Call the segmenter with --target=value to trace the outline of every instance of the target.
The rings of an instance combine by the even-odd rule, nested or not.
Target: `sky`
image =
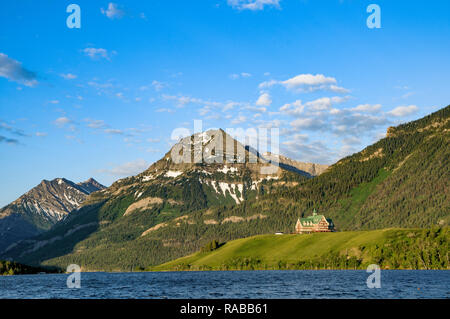
[[[0,207],[6,205],[45,179],[64,177],[78,183],[91,177],[108,186],[119,178],[140,173],[166,153],[174,143],[173,132],[178,128],[194,129],[194,120],[202,120],[202,128],[278,128],[280,133],[280,153],[300,161],[331,164],[343,157],[359,151],[383,137],[388,127],[420,118],[449,104],[450,38],[450,1],[276,0],[222,0],[84,1],[17,0],[0,2]],[[73,2],[80,7],[81,28],[68,28],[66,7]],[[373,2],[380,7],[381,28],[369,28],[367,8]]]

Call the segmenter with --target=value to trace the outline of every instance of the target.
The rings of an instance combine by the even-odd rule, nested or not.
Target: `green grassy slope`
[[[183,270],[213,270],[268,269],[353,269],[364,268],[373,263],[379,264],[382,268],[399,269],[448,269],[448,251],[449,233],[448,229],[436,229],[432,230],[416,229],[386,229],[371,231],[356,231],[329,233],[321,233],[298,235],[262,235],[230,241],[212,252],[200,252],[157,266],[147,269],[154,271]]]
[[[450,221],[450,105],[421,119],[389,129],[387,136],[357,153],[343,158],[318,177],[309,179],[290,172],[278,180],[261,181],[256,189],[250,187],[252,181],[261,177],[251,177],[251,170],[244,165],[236,176],[230,173],[226,175],[205,164],[175,179],[162,177],[145,182],[144,178],[148,172],[116,182],[106,190],[90,196],[83,207],[49,232],[19,244],[0,256],[25,263],[64,267],[73,262],[89,270],[128,270],[138,267],[154,266],[195,252],[212,240],[216,239],[221,242],[279,231],[289,233],[293,231],[297,218],[310,214],[314,208],[321,214],[331,218],[339,231],[370,230],[396,227],[411,228],[449,227]],[[217,193],[211,182],[242,183],[246,200],[239,204],[232,202],[230,194]],[[126,211],[133,203],[148,197],[159,198],[164,202],[152,205],[127,215]],[[159,170],[167,162],[165,158],[155,164]],[[158,225],[158,227],[142,236],[143,232]],[[209,170],[211,174],[203,174],[202,170]]]

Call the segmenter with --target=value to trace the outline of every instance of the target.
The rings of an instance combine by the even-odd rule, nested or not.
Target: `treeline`
[[[198,251],[214,239],[223,242],[254,235],[278,232],[292,233],[298,217],[310,215],[315,207],[318,213],[332,219],[338,230],[369,230],[393,227],[410,228],[428,228],[434,226],[448,227],[450,220],[450,150],[449,146],[450,110],[449,106],[423,119],[400,126],[392,130],[392,134],[360,152],[342,159],[320,176],[306,180],[300,176],[296,178],[297,186],[289,186],[281,184],[294,179],[293,173],[285,174],[284,178],[276,181],[264,181],[259,184],[259,193],[244,186],[244,196],[250,198],[237,206],[221,198],[212,201],[217,194],[213,187],[199,182],[200,174],[194,173],[188,178],[171,181],[165,184],[133,184],[133,177],[117,185],[121,187],[129,184],[132,188],[105,199],[100,203],[82,209],[60,227],[42,236],[44,240],[63,235],[72,228],[85,224],[96,222],[96,226],[81,229],[62,241],[56,241],[24,257],[19,262],[55,264],[65,266],[73,262],[97,269],[125,270],[159,264]],[[387,258],[392,267],[434,267],[436,257],[424,256],[417,260],[421,265],[412,265],[409,257],[398,257],[386,247],[380,247],[382,258]],[[123,213],[142,191],[140,198],[155,197],[175,200],[181,204],[171,204],[166,202],[124,217]],[[162,223],[168,224],[141,238],[143,231]],[[24,250],[24,246],[18,246],[11,257],[17,260]],[[245,171],[241,181],[247,186],[251,185],[250,177]],[[240,217],[241,221],[223,223],[224,219],[233,216]],[[324,268],[342,264],[337,261],[329,261]],[[189,219],[173,220],[187,215]]]
[[[51,273],[60,272],[60,270],[56,268],[52,267],[53,268],[34,267],[25,265],[18,263],[10,261],[1,261],[0,259],[0,275],[12,275],[31,274],[35,274],[43,272],[47,273]]]

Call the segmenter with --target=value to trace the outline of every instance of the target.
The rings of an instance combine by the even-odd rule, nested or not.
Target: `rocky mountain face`
[[[312,165],[309,172],[291,161],[268,154],[263,155],[235,141],[227,148],[215,147],[222,144],[223,131],[210,131],[185,138],[175,145],[165,156],[142,173],[116,182],[108,188],[91,194],[79,208],[49,231],[27,240],[1,254],[0,258],[10,258],[28,264],[39,263],[64,267],[73,263],[81,265],[84,270],[127,270],[159,264],[195,252],[212,241],[224,242],[253,235],[279,232],[292,233],[298,217],[310,215],[313,209],[331,219],[339,230],[356,230],[398,227],[448,227],[450,220],[449,179],[450,105],[424,118],[389,129],[389,135],[359,152],[342,159],[317,176],[310,178],[321,169]]]
[[[6,248],[19,240],[31,237],[49,229],[55,224],[63,219],[72,211],[78,208],[90,193],[106,188],[92,178],[84,182],[77,184],[63,178],[58,178],[51,181],[45,180],[31,190],[0,210],[0,251]]]
[[[301,162],[293,160],[281,155],[279,155],[279,162],[281,166],[288,166],[293,167],[299,170],[307,173],[311,175],[312,176],[316,176],[320,175],[326,171],[328,169],[329,165],[310,163]]]
[[[301,180],[313,177],[317,172],[311,170],[305,171],[297,168],[304,164],[282,157],[283,163],[272,156],[263,156],[255,151],[246,147],[221,130],[212,130],[196,134],[182,139],[167,152],[163,158],[153,164],[145,171],[135,176],[119,180],[100,194],[107,196],[108,200],[131,195],[133,202],[124,213],[129,215],[136,206],[138,211],[155,206],[155,203],[177,203],[185,209],[200,209],[222,204],[239,204],[250,198],[256,197],[262,192],[269,192],[261,185],[270,181],[273,186],[286,185],[287,180]],[[143,205],[151,198],[149,206]]]
[[[80,253],[106,253],[102,248],[104,242],[112,241],[118,245],[133,245],[128,251],[133,254],[138,252],[134,244],[142,245],[142,239],[152,241],[145,249],[150,249],[155,245],[166,245],[169,254],[183,254],[184,249],[177,244],[151,239],[156,231],[172,224],[180,226],[185,223],[209,226],[236,221],[234,216],[224,216],[220,219],[212,215],[207,218],[209,213],[218,208],[228,211],[233,207],[244,205],[246,201],[271,193],[280,188],[290,188],[305,180],[312,178],[316,171],[303,171],[297,167],[298,163],[283,157],[283,163],[275,156],[263,156],[253,149],[243,145],[221,130],[211,130],[181,139],[165,156],[138,175],[118,180],[109,187],[94,193],[88,197],[80,208],[65,219],[49,232],[38,237],[23,242],[20,249],[6,250],[6,256],[13,255],[20,250],[20,256],[13,257],[19,261],[24,257],[28,258],[49,259],[55,244],[67,252],[75,246],[85,247],[86,243],[90,249],[80,248]],[[198,223],[193,221],[191,214],[205,214],[205,220]],[[260,214],[255,214],[247,219],[251,221],[266,217]],[[198,245],[197,240],[193,240],[194,246]]]
[[[97,182],[95,179],[91,178],[87,180],[88,181],[78,183],[77,186],[81,188],[82,190],[88,194],[101,190],[105,188],[105,186]]]

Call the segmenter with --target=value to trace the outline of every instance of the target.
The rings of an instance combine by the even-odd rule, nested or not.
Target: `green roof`
[[[328,218],[328,219],[323,215],[317,215],[316,210],[315,208],[312,215],[307,217],[301,218],[299,218],[301,224],[304,226],[308,224],[312,224],[314,225],[319,223],[322,219],[323,218],[325,218],[329,224],[332,224],[332,220]]]
[[[322,215],[314,215],[312,216],[307,217],[303,218],[300,218],[300,221],[303,226],[306,222],[311,222],[313,224],[317,224],[325,217]]]

